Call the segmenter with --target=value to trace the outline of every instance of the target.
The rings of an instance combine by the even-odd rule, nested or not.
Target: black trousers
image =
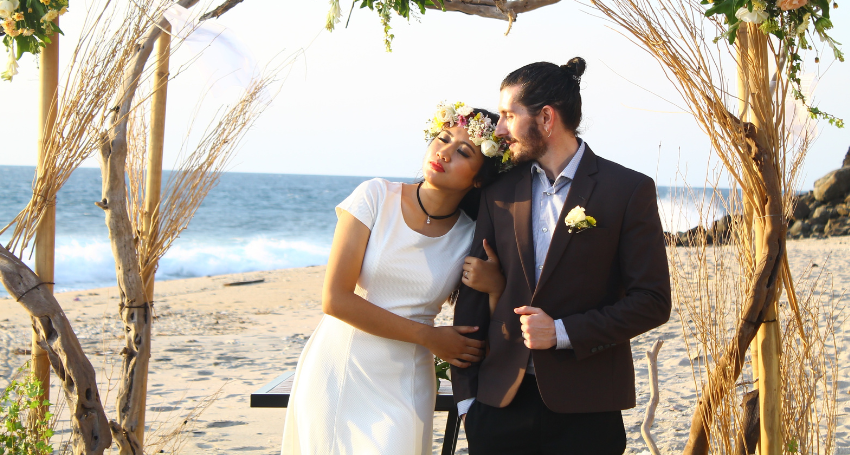
[[[626,437],[621,411],[610,412],[566,414],[553,412],[546,407],[537,388],[536,378],[532,375],[526,375],[514,400],[506,408],[497,408],[475,401],[466,416],[465,425],[470,455],[621,455],[626,449]]]

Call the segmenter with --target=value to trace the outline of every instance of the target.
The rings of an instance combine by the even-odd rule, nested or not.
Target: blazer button
[[[591,353],[595,353],[597,350],[597,348],[592,348],[591,351]]]
[[[597,349],[600,351],[606,348],[603,346],[599,346]]]

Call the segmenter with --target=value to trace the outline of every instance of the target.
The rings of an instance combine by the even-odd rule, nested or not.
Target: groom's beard
[[[535,161],[544,156],[547,150],[545,142],[543,137],[536,125],[530,125],[524,135],[514,138],[515,142],[511,144],[511,162],[516,165],[529,161]]]

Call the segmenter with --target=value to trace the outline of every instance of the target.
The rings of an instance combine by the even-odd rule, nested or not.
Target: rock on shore
[[[789,238],[800,238],[850,235],[850,151],[849,149],[840,168],[832,171],[815,181],[813,190],[798,196],[788,232]]]

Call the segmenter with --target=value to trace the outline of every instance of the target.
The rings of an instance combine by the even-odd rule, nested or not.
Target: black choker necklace
[[[458,212],[459,208],[455,208],[457,209],[449,215],[441,216],[434,216],[429,214],[426,210],[421,200],[420,194],[420,190],[423,182],[420,182],[417,187],[417,199],[421,209],[425,213],[427,217],[426,224],[431,224],[431,219],[440,220],[449,218],[453,216]]]

